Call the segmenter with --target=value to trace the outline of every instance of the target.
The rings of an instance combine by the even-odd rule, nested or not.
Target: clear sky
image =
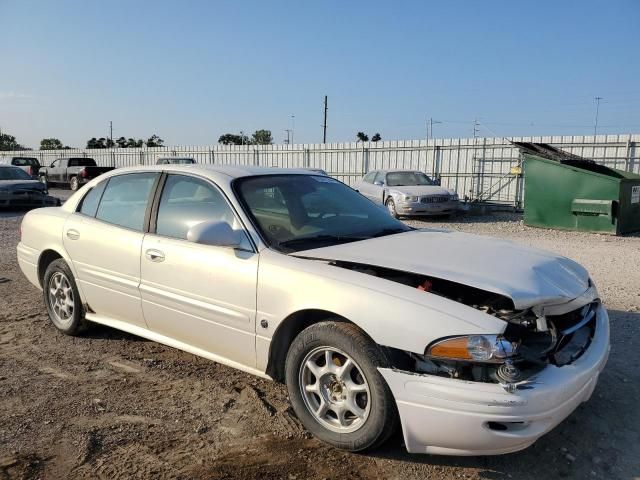
[[[222,133],[270,129],[279,144],[295,120],[295,142],[321,142],[323,95],[329,95],[328,141],[354,141],[356,132],[380,133],[385,140],[425,138],[428,117],[444,122],[434,126],[435,137],[472,136],[474,118],[479,118],[481,135],[593,134],[596,96],[601,96],[599,133],[640,133],[640,0],[434,1],[166,1],[0,0],[0,127],[28,146],[37,147],[42,137],[58,137],[67,145],[83,147],[90,136],[107,136],[109,120],[114,122],[114,137],[145,137],[157,132],[169,144],[213,144]]]

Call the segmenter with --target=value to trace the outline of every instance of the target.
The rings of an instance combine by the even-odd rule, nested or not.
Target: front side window
[[[172,175],[168,176],[163,189],[159,205],[156,226],[156,234],[181,239],[186,239],[188,230],[193,226],[203,222],[226,222],[234,228],[239,228],[236,218],[231,208],[221,193],[212,185],[204,180],[186,175]]]
[[[363,181],[367,183],[373,183],[376,175],[378,173],[375,171],[373,171],[368,173],[364,176]]]
[[[78,211],[83,214],[91,217],[95,217],[98,207],[99,202],[108,181],[106,180],[101,182],[92,188],[84,197],[81,203],[80,207]]]
[[[394,186],[417,186],[434,185],[430,178],[425,174],[421,172],[408,172],[405,171],[401,172],[391,172],[387,173],[387,186],[391,187]]]
[[[375,175],[374,183],[379,182],[384,183],[385,179],[384,177],[385,177],[383,172],[377,172],[376,177]]]
[[[108,181],[97,210],[96,218],[112,224],[139,231],[143,231],[145,214],[151,192],[158,173],[134,173],[111,177]]]
[[[298,175],[265,175],[261,176],[240,178],[234,182],[234,187],[241,202],[270,247],[286,253],[378,237],[410,230],[406,225],[390,216],[387,212],[341,182],[326,176]]]

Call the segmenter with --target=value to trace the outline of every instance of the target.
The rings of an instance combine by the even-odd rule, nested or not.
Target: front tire
[[[73,191],[77,191],[79,188],[79,181],[77,177],[75,176],[70,178],[70,189]]]
[[[396,208],[394,200],[392,198],[388,198],[385,204],[388,210],[390,215],[395,218],[398,218],[398,214]]]
[[[50,318],[55,327],[62,332],[68,335],[76,335],[85,327],[84,313],[78,289],[75,282],[72,272],[66,262],[62,259],[57,259],[49,264],[45,272],[43,283],[43,291],[45,304]]]
[[[353,324],[336,321],[326,321],[308,327],[297,336],[290,347],[286,361],[286,382],[292,405],[299,419],[314,436],[336,447],[351,451],[361,451],[377,447],[386,441],[397,428],[397,415],[394,397],[377,368],[391,366],[383,350]]]

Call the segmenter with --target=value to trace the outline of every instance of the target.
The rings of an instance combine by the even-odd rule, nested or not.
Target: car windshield
[[[421,172],[389,172],[386,177],[388,186],[413,186],[434,185],[433,181],[425,174]]]
[[[330,177],[315,175],[271,175],[240,178],[234,182],[234,187],[240,200],[264,238],[271,247],[286,253],[356,241],[409,231],[411,228],[393,218],[383,209],[342,183]]]
[[[33,180],[26,172],[19,168],[15,167],[2,167],[0,170],[0,180]]]

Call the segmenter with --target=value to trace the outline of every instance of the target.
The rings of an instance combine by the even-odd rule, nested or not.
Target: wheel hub
[[[303,361],[300,370],[300,388],[305,404],[316,420],[329,429],[341,433],[348,433],[359,429],[365,422],[369,414],[371,405],[369,398],[370,393],[368,384],[356,362],[345,353],[333,347],[318,347],[309,353]]]

